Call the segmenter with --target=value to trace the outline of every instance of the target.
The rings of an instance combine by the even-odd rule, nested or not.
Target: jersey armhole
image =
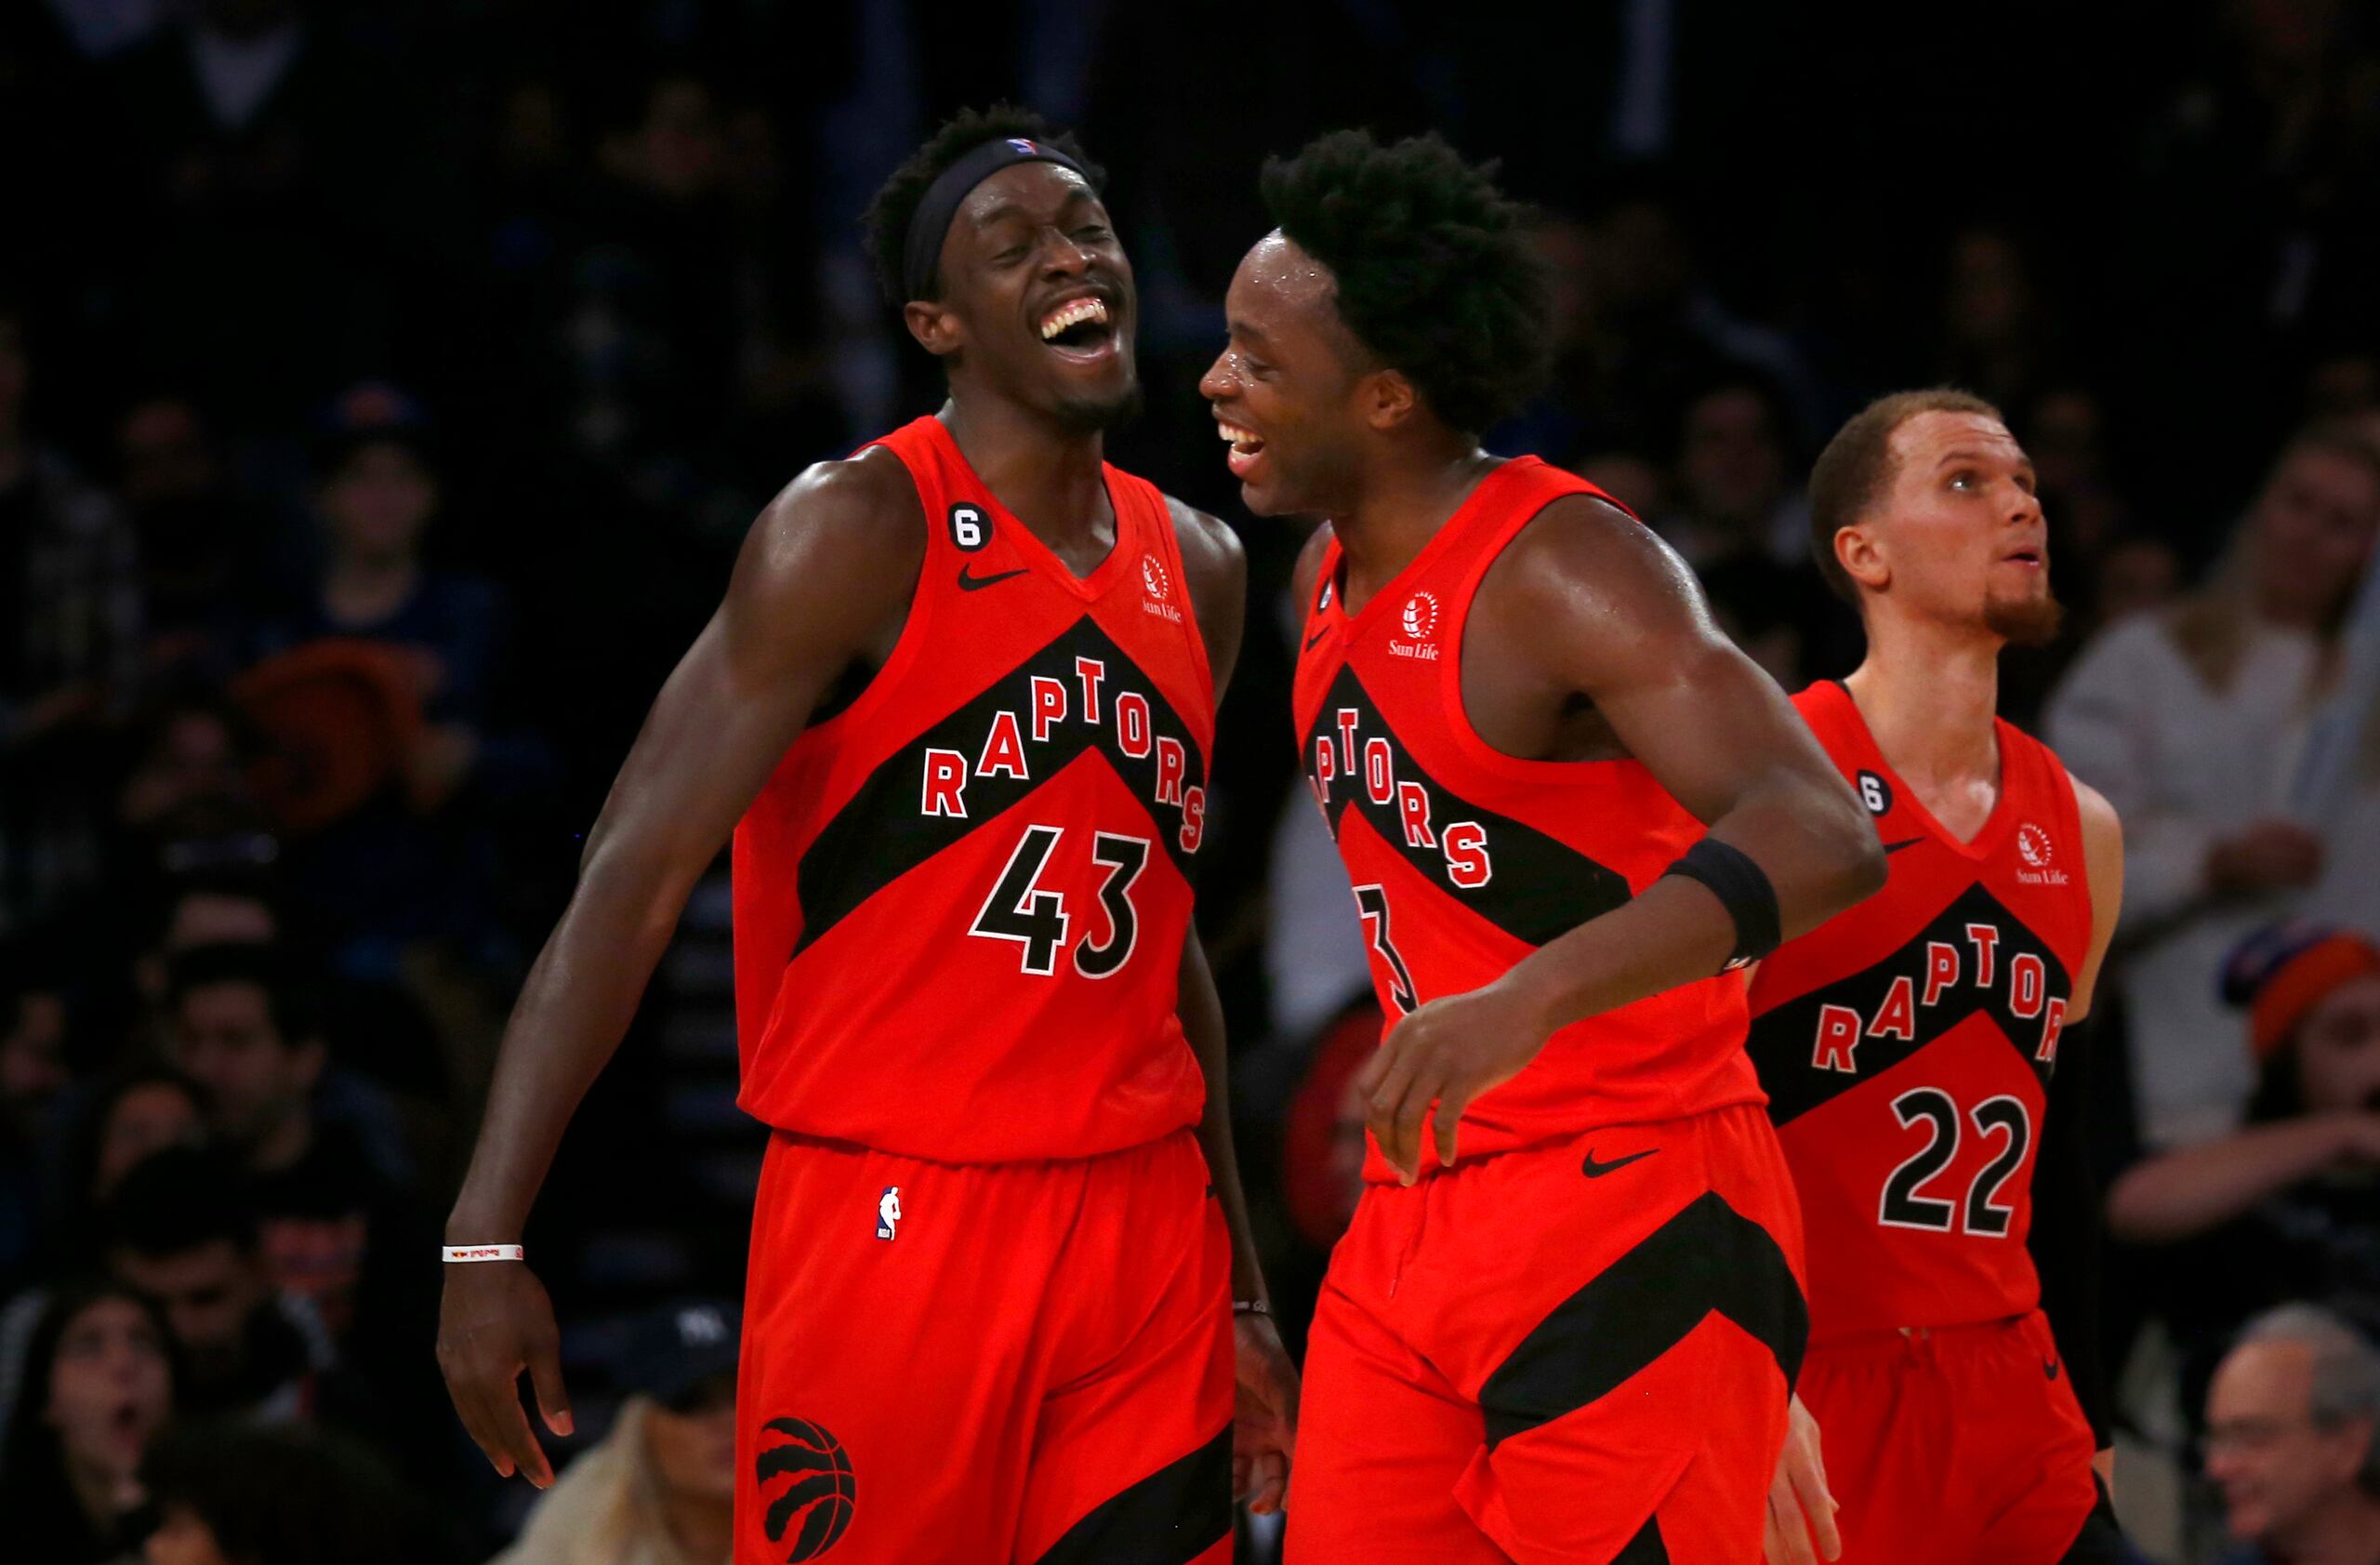
[[[1463,696],[1462,671],[1470,613],[1487,575],[1516,539],[1554,503],[1574,494],[1606,499],[1596,487],[1560,470],[1540,467],[1526,470],[1536,478],[1530,492],[1515,497],[1515,514],[1490,530],[1462,571],[1448,611],[1440,680],[1448,733],[1466,759],[1493,773],[1516,781],[1542,782],[1580,776],[1576,768],[1635,763],[1633,756],[1584,761],[1552,761],[1514,756],[1490,745],[1472,724]]]
[[[1204,697],[1208,719],[1209,766],[1212,766],[1213,729],[1218,700],[1210,657],[1198,619],[1197,601],[1183,558],[1170,499],[1161,490],[1134,475],[1121,474],[1138,494],[1140,509],[1148,519],[1148,526],[1159,536],[1165,567],[1181,585],[1185,612],[1181,626]]]

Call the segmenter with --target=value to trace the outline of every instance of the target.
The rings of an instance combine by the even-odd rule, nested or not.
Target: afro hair
[[[1355,336],[1381,363],[1408,378],[1443,423],[1474,436],[1519,408],[1544,383],[1552,365],[1547,281],[1531,242],[1529,213],[1494,184],[1495,165],[1473,166],[1435,134],[1382,146],[1366,130],[1342,130],[1317,139],[1290,159],[1269,159],[1261,175],[1263,199],[1279,231],[1334,274],[1338,314]]]

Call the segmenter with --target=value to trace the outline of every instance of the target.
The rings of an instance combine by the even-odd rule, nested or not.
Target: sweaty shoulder
[[[765,507],[747,537],[738,575],[749,571],[764,583],[811,594],[840,591],[872,598],[886,590],[905,597],[914,584],[925,548],[925,518],[915,484],[901,459],[888,449],[873,445],[850,458],[816,463],[799,475]]]
[[[1566,661],[1581,641],[1631,660],[1668,646],[1710,641],[1718,636],[1691,570],[1650,530],[1615,505],[1593,496],[1574,493],[1550,501],[1521,528],[1484,576],[1471,615],[1530,632],[1514,638],[1518,645],[1538,647]],[[1566,636],[1546,636],[1550,627],[1561,627]]]

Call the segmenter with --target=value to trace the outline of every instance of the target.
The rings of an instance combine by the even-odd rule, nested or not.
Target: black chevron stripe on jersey
[[[2070,977],[2049,946],[1982,885],[1975,882],[1890,954],[1858,971],[1752,1018],[1747,1046],[1770,1101],[1771,1119],[1779,1127],[1902,1062],[1979,1012],[1989,1016],[2045,1086],[2055,1063],[2035,1058],[2049,1000],[2063,1001],[2070,995]],[[1897,981],[1906,978],[1921,1001],[1928,978],[1928,946],[1948,945],[1957,955],[1959,972],[1932,1006],[1914,1004],[1912,1038],[1870,1031]],[[1840,1006],[1860,1018],[1860,1031],[1848,1070],[1813,1066],[1824,1006]],[[2029,955],[2039,960],[2045,974],[2037,1008],[2020,1016],[2012,1004],[2017,959]],[[1978,962],[1969,925],[1989,925],[1995,931],[1990,984],[1976,983]]]
[[[1094,619],[1086,616],[883,762],[814,839],[800,862],[798,887],[803,919],[797,956],[872,895],[1022,800],[1088,750],[1096,750],[1142,802],[1156,798],[1160,737],[1181,744],[1184,754],[1183,789],[1205,786],[1204,761],[1186,723]],[[1027,777],[1020,780],[1002,772],[972,772],[965,785],[965,816],[921,814],[920,802],[928,749],[955,750],[972,761],[982,753],[995,720],[1003,711],[1013,713],[1025,737]],[[1129,691],[1147,697],[1150,713],[1147,754],[1130,756],[1117,742],[1117,698]],[[1034,677],[1059,681],[1068,694],[1068,713],[1043,741],[1030,739]],[[1195,861],[1179,844],[1180,811],[1170,805],[1150,804],[1157,839],[1186,878]],[[1083,721],[1076,664],[1079,657],[1104,663],[1098,723]]]
[[[1788,1262],[1771,1234],[1733,1209],[1716,1191],[1703,1192],[1550,1313],[1488,1378],[1479,1394],[1488,1447],[1587,1406],[1613,1391],[1681,1342],[1712,1312],[1723,1315],[1772,1351],[1789,1390],[1794,1385],[1808,1333],[1807,1308]]]
[[[1326,816],[1335,838],[1347,808],[1358,810],[1375,831],[1439,890],[1527,945],[1541,946],[1594,917],[1625,904],[1632,896],[1625,877],[1532,827],[1466,801],[1421,769],[1351,669],[1342,666],[1304,742],[1302,764],[1311,785],[1328,794]],[[1449,881],[1443,851],[1408,842],[1395,789],[1385,804],[1373,799],[1364,775],[1362,744],[1373,737],[1384,738],[1391,748],[1395,783],[1421,785],[1428,796],[1434,831],[1454,822],[1474,821],[1485,830],[1492,855],[1493,872],[1480,887],[1463,887]],[[1323,738],[1337,739],[1337,712],[1343,708],[1356,712],[1354,766],[1342,765],[1328,784],[1316,773],[1315,748]]]

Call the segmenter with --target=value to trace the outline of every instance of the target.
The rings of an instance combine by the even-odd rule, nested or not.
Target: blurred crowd
[[[1554,18],[1391,0],[1282,0],[1257,20],[1104,0],[782,7],[747,0],[28,0],[0,23],[0,1532],[53,1559],[197,1561],[723,1559],[734,1312],[759,1134],[735,1112],[723,866],[700,888],[624,1053],[584,1107],[528,1236],[562,1315],[578,1418],[562,1482],[534,1512],[463,1440],[431,1360],[438,1278],[430,1262],[510,994],[569,889],[581,839],[651,696],[715,600],[746,523],[791,475],[934,405],[935,372],[871,293],[854,222],[874,184],[951,108],[1008,96],[1082,130],[1139,272],[1148,408],[1110,454],[1241,530],[1251,559],[1250,639],[1223,718],[1200,915],[1232,1023],[1240,1147],[1291,1338],[1353,1201],[1361,1135],[1344,1085],[1377,1034],[1354,912],[1317,821],[1290,788],[1287,578],[1299,531],[1242,514],[1197,395],[1232,265],[1263,229],[1256,166],[1335,125],[1442,131],[1540,208],[1558,375],[1489,444],[1572,465],[1632,506],[1695,566],[1726,626],[1787,688],[1849,671],[1858,630],[1806,557],[1806,463],[1839,420],[1877,391],[1950,381],[1995,400],[2040,468],[2064,632],[2006,660],[2003,704],[2119,808],[2131,850],[2124,922],[2095,1032],[2094,1137],[2110,1227],[2109,1361],[2125,1365],[2122,1506],[2150,1558],[2297,1558],[2313,1538],[2380,1538],[2380,588],[2364,587],[2380,517],[2380,15],[2351,0],[2002,5],[1987,16],[1713,0],[1596,0]]]

